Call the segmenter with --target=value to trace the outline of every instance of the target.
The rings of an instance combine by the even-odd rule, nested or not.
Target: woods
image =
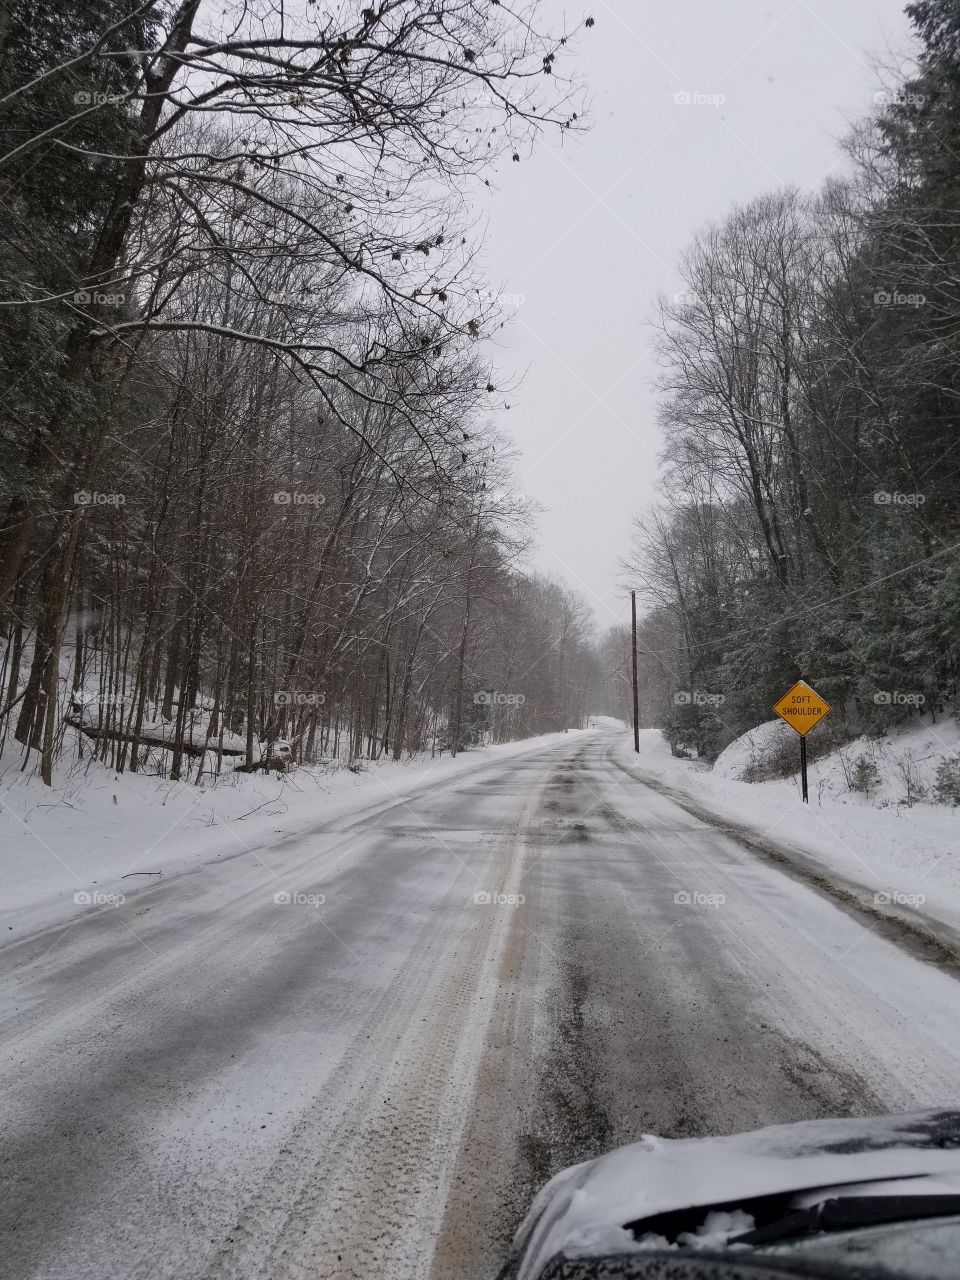
[[[582,114],[580,87],[560,67],[571,32],[541,30],[535,4],[517,11],[475,0],[428,7],[411,0],[292,9],[276,0],[211,7],[194,0],[65,0],[65,4],[13,3],[0,36],[0,107],[3,113],[0,365],[4,385],[0,595],[4,636],[0,738],[49,783],[60,754],[94,752],[118,771],[151,768],[175,779],[219,770],[227,758],[252,768],[283,751],[294,761],[468,745],[482,733],[499,740],[582,723],[594,668],[585,606],[564,588],[517,570],[530,531],[528,506],[514,492],[511,443],[491,421],[510,396],[483,345],[503,322],[480,270],[468,194],[501,156],[518,162],[540,132],[576,130]]]
[[[776,696],[803,675],[857,728],[884,729],[922,710],[941,715],[957,705],[960,606],[957,399],[959,158],[955,142],[960,115],[960,14],[944,0],[907,6],[920,47],[915,75],[878,98],[875,116],[856,127],[848,143],[848,174],[810,195],[787,189],[760,196],[699,232],[681,264],[683,290],[660,304],[658,323],[664,466],[660,503],[638,523],[626,575],[643,589],[648,608],[640,639],[646,715],[664,727],[673,745],[711,757],[747,728],[767,719]]]

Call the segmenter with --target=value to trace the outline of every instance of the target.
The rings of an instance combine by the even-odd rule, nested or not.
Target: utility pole
[[[639,708],[638,685],[637,634],[636,591],[631,590],[632,639],[631,643],[632,677],[633,718],[635,752],[639,755]]]

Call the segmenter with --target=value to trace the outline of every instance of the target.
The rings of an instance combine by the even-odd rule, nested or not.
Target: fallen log
[[[93,740],[133,741],[135,737],[139,745],[170,750],[174,749],[175,743],[159,735],[145,731],[138,735],[121,728],[109,728],[81,722],[74,718],[66,717],[66,723],[78,729]],[[186,739],[181,746],[184,754],[194,757],[198,757],[208,752],[218,752],[218,744],[215,738],[199,744]],[[224,756],[245,756],[245,748],[236,748],[225,745],[221,749]]]

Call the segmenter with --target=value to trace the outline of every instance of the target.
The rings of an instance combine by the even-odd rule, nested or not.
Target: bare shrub
[[[740,780],[747,782],[760,782],[791,777],[799,771],[799,736],[791,732],[778,734],[760,747],[753,747],[750,759],[739,775]],[[831,725],[827,722],[817,728],[815,732],[807,738],[807,754],[809,764],[830,754],[850,740],[851,733],[841,721]]]
[[[928,794],[928,789],[922,780],[919,768],[916,759],[909,753],[905,753],[897,762],[897,769],[903,783],[905,791],[901,802],[908,807],[919,801],[926,799]]]

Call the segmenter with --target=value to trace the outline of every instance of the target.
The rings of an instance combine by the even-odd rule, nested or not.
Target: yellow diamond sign
[[[832,708],[813,688],[801,679],[773,706],[774,712],[794,728],[803,737],[822,720]]]

